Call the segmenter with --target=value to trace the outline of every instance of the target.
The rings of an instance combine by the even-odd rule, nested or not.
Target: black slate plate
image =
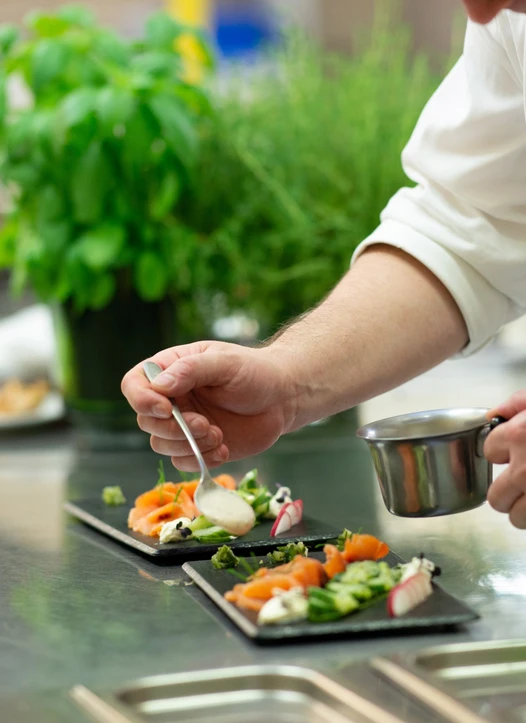
[[[269,626],[258,626],[256,620],[258,614],[248,611],[242,611],[224,599],[223,594],[239,581],[233,574],[223,570],[216,570],[208,559],[184,564],[183,569],[190,577],[210,598],[248,637],[259,643],[266,643],[304,640],[310,638],[325,638],[339,636],[358,636],[412,631],[426,633],[434,630],[457,626],[478,619],[479,615],[470,608],[434,584],[434,594],[405,616],[397,618],[390,618],[387,613],[385,597],[366,608],[337,621],[321,623],[313,623],[303,621],[292,624]],[[390,552],[385,559],[391,566],[403,561],[396,555]],[[325,559],[322,552],[309,552],[310,556]],[[254,562],[259,564],[259,559],[255,558]],[[264,557],[263,564],[269,563]]]
[[[183,542],[162,544],[153,538],[135,533],[127,527],[128,506],[111,507],[96,499],[90,499],[65,503],[64,508],[73,516],[101,532],[147,555],[165,559],[170,558],[179,563],[184,560],[205,558],[210,556],[218,549],[218,545],[206,544],[190,540]],[[270,531],[273,524],[272,519],[259,525],[245,535],[228,543],[237,554],[252,552],[262,554],[288,542],[301,540],[313,544],[335,538],[342,531],[327,523],[304,516],[302,522],[287,532],[270,539]]]

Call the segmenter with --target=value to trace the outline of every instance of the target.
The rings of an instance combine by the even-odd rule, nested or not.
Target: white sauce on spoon
[[[236,536],[242,536],[252,529],[255,523],[255,514],[253,508],[238,495],[219,486],[217,490],[207,489],[201,496],[198,489],[195,498],[195,503],[199,510],[209,521]]]

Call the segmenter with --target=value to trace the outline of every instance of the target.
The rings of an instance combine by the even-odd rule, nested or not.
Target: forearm
[[[292,431],[308,423],[344,410],[397,386],[431,368],[461,350],[468,341],[466,326],[457,305],[445,287],[423,265],[404,253],[387,246],[377,246],[363,254],[325,301],[274,339],[268,349],[294,381],[297,402],[288,430]]]

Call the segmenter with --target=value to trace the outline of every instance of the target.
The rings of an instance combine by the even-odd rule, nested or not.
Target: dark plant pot
[[[176,308],[173,298],[168,297],[156,303],[143,302],[132,290],[120,290],[108,306],[101,310],[86,310],[79,313],[69,302],[53,308],[60,364],[61,384],[72,422],[90,446],[114,447],[118,438],[117,446],[141,446],[148,443],[148,436],[138,430],[134,413],[121,393],[121,382],[125,373],[139,362],[161,350],[177,343]]]

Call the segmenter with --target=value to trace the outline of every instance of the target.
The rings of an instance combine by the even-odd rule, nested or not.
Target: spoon
[[[171,400],[172,406],[172,413],[185,435],[197,459],[200,469],[200,479],[194,497],[195,504],[200,512],[212,523],[221,527],[234,535],[239,536],[247,533],[255,525],[255,514],[253,508],[235,492],[224,488],[216,483],[211,476],[205,463],[200,450],[177,405]],[[150,383],[163,371],[156,363],[149,361],[144,363],[143,370]]]

